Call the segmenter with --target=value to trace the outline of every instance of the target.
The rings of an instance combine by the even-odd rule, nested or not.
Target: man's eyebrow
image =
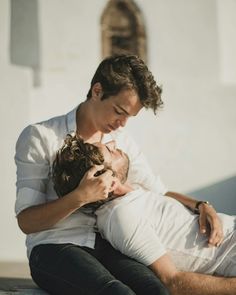
[[[129,116],[130,116],[130,115],[127,110],[122,107],[123,106],[117,105],[115,106],[121,109],[121,110]]]
[[[111,151],[106,144],[105,146],[109,152],[110,154],[111,152]]]

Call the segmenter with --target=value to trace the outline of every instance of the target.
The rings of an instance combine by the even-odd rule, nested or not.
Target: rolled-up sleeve
[[[46,202],[46,186],[48,181],[49,171],[50,166],[47,157],[47,153],[46,142],[42,139],[42,135],[39,129],[41,127],[39,126],[32,125],[25,128],[21,134],[16,144],[16,148],[15,161],[17,169],[16,195],[15,210],[16,216],[23,210],[29,207],[36,205],[41,204]]]

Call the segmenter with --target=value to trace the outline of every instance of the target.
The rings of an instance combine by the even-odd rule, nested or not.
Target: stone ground
[[[47,293],[39,289],[35,284],[30,277],[30,274],[29,269],[27,263],[0,262],[0,295],[46,295]]]

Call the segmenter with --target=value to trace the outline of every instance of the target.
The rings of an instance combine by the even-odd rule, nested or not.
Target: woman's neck
[[[102,140],[103,134],[96,127],[93,120],[93,112],[89,101],[84,101],[86,102],[81,103],[78,108],[76,112],[76,120],[77,132],[76,130],[77,135],[78,135],[84,139],[84,141],[92,143],[96,142],[100,142]]]

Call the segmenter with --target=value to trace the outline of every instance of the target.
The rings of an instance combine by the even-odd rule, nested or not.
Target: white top
[[[184,271],[189,271],[205,273],[214,273],[217,268],[228,254],[236,246],[236,242],[233,236],[236,225],[236,217],[223,214],[218,214],[222,221],[225,238],[223,244],[219,247],[207,247],[208,241],[208,235],[200,234],[198,221],[199,215],[194,214],[183,205],[174,199],[167,197],[161,197],[152,192],[139,189],[131,192],[122,197],[105,204],[96,211],[98,228],[102,235],[112,244],[114,248],[146,265],[150,265],[164,254],[168,252],[171,256],[177,268]]]
[[[66,134],[76,131],[76,108],[68,114],[52,118],[46,121],[26,127],[21,134],[17,142],[15,160],[17,167],[17,183],[16,181],[17,190],[15,208],[16,215],[26,208],[36,205],[46,203],[58,198],[54,190],[51,177],[52,165],[56,152],[62,145],[65,138]],[[77,210],[67,218],[57,223],[51,229],[27,235],[26,243],[28,258],[32,249],[35,245],[49,243],[72,243],[93,248],[95,241],[95,216],[87,215]],[[128,180],[136,187],[141,186],[149,190],[153,190],[159,195],[164,194],[166,190],[159,177],[154,176],[144,157],[132,139],[123,131],[119,130],[103,137],[104,143],[113,139],[117,141],[117,146],[125,151],[130,156],[130,170]]]

